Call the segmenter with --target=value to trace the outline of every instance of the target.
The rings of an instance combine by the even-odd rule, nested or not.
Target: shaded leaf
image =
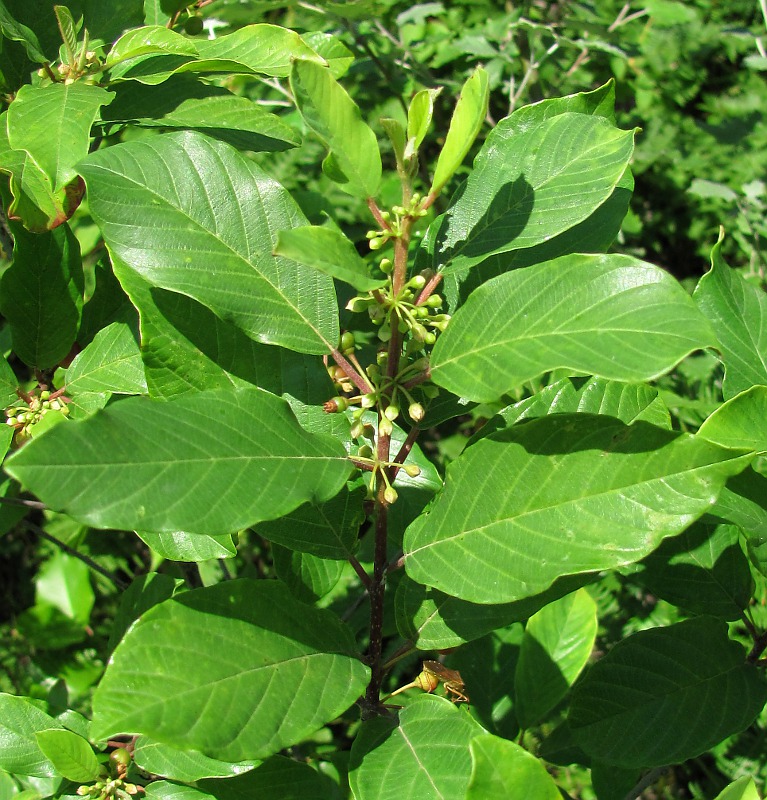
[[[111,627],[108,645],[110,652],[114,648],[133,622],[143,613],[153,606],[171,597],[181,580],[177,580],[167,575],[152,572],[137,576],[122,595]]]
[[[201,392],[161,402],[139,397],[124,400],[80,422],[61,425],[17,452],[7,464],[7,470],[49,505],[93,526],[154,532],[188,531],[217,535],[234,532],[262,520],[282,516],[309,499],[327,500],[341,490],[351,467],[339,442],[307,433],[298,424],[285,402],[260,389]]]
[[[173,780],[192,782],[206,778],[217,778],[234,776],[248,772],[260,762],[254,761],[228,762],[214,759],[192,750],[180,749],[156,742],[145,736],[139,736],[135,743],[134,762],[144,771]]]
[[[254,339],[304,352],[323,353],[336,345],[338,334],[337,306],[332,280],[310,269],[272,255],[278,231],[306,224],[305,218],[285,190],[248,159],[226,145],[191,131],[119,145],[93,154],[79,166],[88,186],[90,208],[110,249],[151,284],[193,297],[226,321],[232,322]]]
[[[235,761],[263,758],[297,742],[344,711],[364,689],[369,673],[356,654],[352,635],[332,613],[299,603],[277,582],[238,580],[187,592],[152,608],[133,626],[115,651],[94,697],[94,737],[105,738],[121,732],[141,733],[177,747],[192,748],[220,760]],[[229,710],[223,717],[221,707]]]
[[[726,622],[701,616],[664,628],[641,631],[616,644],[607,655],[594,665],[573,690],[568,720],[577,743],[585,750],[607,763],[625,767],[647,767],[683,761],[701,754],[727,737],[748,727],[762,708],[767,698],[767,686],[755,666],[745,662],[746,653],[742,646],[728,639]]]
[[[627,382],[639,382],[660,376],[694,350],[716,342],[712,331],[687,294],[671,276],[659,268],[624,255],[573,255],[502,275],[480,286],[454,316],[447,330],[440,336],[432,355],[431,370],[434,381],[454,393],[480,401],[489,401],[546,371],[560,367]]]
[[[190,534],[178,531],[165,533],[149,533],[138,531],[137,535],[158,555],[169,560],[184,562],[200,562],[212,559],[231,558],[236,554],[236,548],[231,535],[211,536],[204,534]]]
[[[21,42],[30,60],[39,63],[44,63],[48,60],[46,56],[42,51],[40,44],[36,35],[29,27],[20,23],[11,15],[3,2],[0,2],[0,27],[4,36],[8,39]]]
[[[729,476],[747,467],[751,457],[686,435],[680,435],[640,422],[627,426],[612,418],[578,414],[549,416],[495,433],[470,447],[448,467],[445,488],[426,513],[410,526],[405,535],[405,567],[411,578],[455,596],[478,603],[502,603],[529,597],[547,589],[557,578],[630,564],[650,553],[665,537],[681,531],[710,507]]]
[[[298,552],[279,545],[273,545],[272,550],[275,572],[278,578],[284,582],[296,599],[306,603],[314,603],[326,595],[337,585],[346,564],[339,560],[324,559],[307,553]]]

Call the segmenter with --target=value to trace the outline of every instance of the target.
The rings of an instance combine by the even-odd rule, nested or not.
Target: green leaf
[[[90,571],[87,565],[77,558],[61,551],[57,551],[42,567],[36,579],[36,597],[38,602],[43,601],[56,607],[65,615],[85,625],[89,620],[95,597],[90,582]]]
[[[568,576],[556,581],[545,592],[515,602],[498,604],[482,604],[472,603],[443,593],[436,589],[418,584],[405,576],[400,580],[395,597],[395,609],[397,626],[401,636],[417,645],[420,650],[442,650],[456,647],[483,637],[488,633],[518,621],[524,621],[548,604],[590,582],[593,576],[588,575]]]
[[[351,633],[332,613],[299,603],[277,582],[237,580],[187,592],[152,608],[131,628],[114,653],[94,697],[93,736],[101,739],[125,732],[140,733],[176,747],[195,749],[213,758],[230,761],[262,758],[298,742],[348,708],[365,688],[370,670],[360,662]]]
[[[11,40],[21,42],[30,60],[39,63],[44,63],[48,60],[46,56],[42,51],[40,44],[36,35],[30,28],[20,23],[11,15],[6,7],[5,3],[0,2],[0,27],[4,36]]]
[[[432,380],[454,393],[477,401],[489,401],[550,369],[563,368],[628,382],[639,382],[661,376],[692,351],[716,343],[709,325],[680,285],[667,273],[659,268],[623,255],[569,255],[553,261],[504,274],[480,286],[455,315],[434,348],[431,365]]]
[[[326,559],[347,559],[356,549],[359,529],[365,517],[363,503],[365,492],[363,488],[350,492],[345,489],[324,504],[307,503],[281,518],[260,523],[254,528],[258,534],[273,542],[294,550]]]
[[[15,403],[18,399],[16,391],[19,385],[19,381],[8,362],[7,359],[0,356],[0,406],[4,408]]]
[[[150,533],[138,531],[137,535],[158,555],[166,559],[183,562],[200,562],[213,559],[230,558],[236,554],[236,548],[231,535],[211,536],[204,534],[190,534],[182,532],[162,533]]]
[[[26,698],[0,693],[0,767],[9,773],[42,778],[56,776],[56,768],[39,747],[35,734],[40,731],[62,728],[61,724],[40,709]]]
[[[110,50],[105,63],[105,68],[112,70],[116,65],[125,60],[149,54],[160,54],[179,55],[195,57],[199,55],[195,42],[163,25],[152,25],[126,31],[115,41]],[[119,78],[119,72],[113,72],[110,76],[111,81]]]
[[[584,382],[567,378],[548,385],[535,394],[498,412],[469,441],[469,445],[494,432],[526,420],[558,413],[587,413],[615,417],[628,425],[640,420],[669,430],[672,426],[668,409],[660,398],[656,389],[645,384],[629,384],[597,378],[591,378]]]
[[[636,768],[621,769],[615,766],[598,761],[591,761],[591,776],[592,788],[600,800],[624,800],[628,796],[636,795],[632,791],[639,783],[643,770]]]
[[[99,775],[99,763],[90,745],[84,738],[67,730],[42,730],[35,734],[38,745],[46,757],[50,759],[57,773],[74,782],[83,783],[94,781]]]
[[[748,776],[743,776],[726,787],[714,800],[760,800],[760,796],[753,779]]]
[[[312,604],[324,597],[336,586],[344,570],[345,565],[343,561],[323,559],[308,553],[297,552],[279,545],[273,545],[272,553],[276,575],[289,589],[295,598],[306,603]]]
[[[251,161],[228,146],[190,131],[119,145],[93,154],[79,166],[88,186],[90,211],[102,230],[109,249],[153,285],[190,296],[259,341],[309,353],[324,353],[336,345],[339,336],[337,306],[332,279],[312,270],[272,255],[278,231],[307,224],[305,218],[287,192]]]
[[[126,399],[80,422],[60,426],[22,448],[7,463],[7,471],[40,497],[50,507],[96,527],[162,532],[186,531],[217,535],[235,532],[260,521],[284,515],[310,499],[328,500],[341,490],[351,466],[340,442],[304,432],[284,401],[259,389],[206,391],[161,402],[139,397]]]
[[[74,20],[70,11],[66,6],[54,5],[53,9],[63,41],[67,59],[65,63],[70,65],[75,63],[75,55],[78,48],[77,34]]]
[[[178,781],[191,782],[206,778],[225,778],[242,774],[252,770],[259,762],[251,760],[234,763],[214,759],[193,750],[183,750],[154,741],[147,737],[141,736],[135,741],[134,762],[144,771]]]
[[[22,86],[14,100],[8,107],[7,123],[9,144],[13,149],[26,151],[52,181],[54,191],[59,190],[76,178],[75,165],[87,155],[90,141],[90,131],[101,106],[109,103],[113,98],[113,94],[101,88],[80,81],[72,84],[58,83],[35,87],[30,85]],[[57,132],[55,136],[50,135],[53,129]]]
[[[408,108],[407,127],[407,140],[412,151],[411,155],[417,152],[425,137],[431,124],[435,100],[443,89],[425,89],[418,92],[414,95]],[[481,72],[477,70],[469,80],[474,82],[469,90],[468,82],[464,88],[467,93],[467,104],[472,100],[476,100],[477,81],[481,81],[481,77],[475,78]],[[465,152],[461,160],[465,157]]]
[[[356,800],[433,800],[464,797],[468,786],[471,769],[470,741],[483,730],[464,709],[459,708],[443,698],[429,695],[422,695],[415,698],[400,712],[397,719],[376,718],[363,724],[352,745],[349,774],[351,789]]]
[[[241,150],[260,151],[280,151],[299,144],[299,137],[292,127],[247,98],[236,96],[222,87],[210,86],[189,75],[173,76],[161,85],[148,87],[138,82],[129,82],[117,85],[115,101],[101,115],[105,122],[124,122],[142,127],[175,128],[194,130],[228,143]]]
[[[380,287],[386,284],[387,278],[372,278],[367,263],[359,256],[353,243],[341,232],[332,228],[317,226],[307,226],[279,232],[274,253],[315,269],[336,279],[346,282],[359,291],[366,292]]]
[[[586,664],[591,654],[597,634],[597,609],[594,601],[585,589],[580,590],[547,605],[531,617],[527,623],[515,675],[515,712],[522,728],[527,729],[539,722],[562,700]]]
[[[84,280],[79,245],[68,225],[61,225],[56,230],[38,234],[30,233],[18,224],[10,223],[14,238],[13,263],[3,274],[0,280],[0,309],[10,325],[13,349],[17,356],[28,365],[41,369],[47,369],[56,365],[69,354],[77,335],[83,301]]]
[[[564,113],[520,131],[504,119],[489,135],[460,196],[444,217],[437,231],[433,267],[444,273],[462,270],[480,263],[492,255],[533,247],[558,235],[586,219],[609,198],[623,176],[633,151],[633,131],[619,131],[603,118],[584,114]]]
[[[767,435],[762,424],[767,416],[767,386],[753,386],[728,400],[714,411],[703,423],[697,435],[726,447],[748,449],[760,452],[767,452]]]
[[[587,752],[607,763],[625,767],[647,767],[680,762],[698,756],[728,737],[748,727],[767,701],[767,686],[755,665],[745,662],[746,652],[742,646],[728,639],[726,622],[701,616],[668,627],[639,632],[618,643],[593,666],[573,690],[568,720],[576,742]]]
[[[120,602],[111,627],[108,645],[108,650],[112,651],[133,622],[147,610],[172,596],[177,587],[177,580],[167,575],[152,572],[136,577],[128,588],[120,597]]]
[[[730,479],[711,510],[710,517],[717,522],[724,520],[737,526],[746,537],[750,559],[763,574],[767,574],[767,502],[767,479],[752,468],[748,468],[738,475]]]
[[[753,585],[748,559],[741,548],[738,528],[732,525],[713,525],[698,521],[680,535],[668,538],[657,549],[641,562],[642,571],[634,576],[656,596],[696,614],[708,614],[728,620],[738,620],[751,600]]]
[[[67,396],[74,396],[80,393],[95,393],[142,394],[148,391],[139,346],[134,333],[129,325],[119,322],[114,322],[100,330],[89,345],[76,356],[67,370],[66,380]]]
[[[246,774],[222,780],[204,780],[198,785],[217,800],[251,800],[255,798],[266,800],[329,800],[336,797],[337,788],[332,780],[307,764],[281,756],[273,756]]]
[[[358,107],[345,90],[333,77],[328,69],[316,63],[298,58],[293,65],[290,81],[297,105],[306,123],[326,144],[335,163],[345,180],[338,181],[343,189],[352,195],[364,198],[373,197],[378,190],[382,172],[381,160],[376,137],[372,130],[363,120]]]
[[[693,296],[700,309],[710,322],[719,340],[718,347],[725,370],[722,389],[726,400],[756,385],[767,385],[767,295],[762,289],[747,281],[736,271],[728,267],[721,254],[722,236],[711,251],[711,270],[700,279]]]
[[[580,414],[548,416],[495,433],[468,448],[448,469],[445,488],[425,513],[405,532],[405,568],[412,579],[475,603],[502,603],[522,599],[546,590],[559,577],[629,565],[647,555],[666,537],[680,532],[711,506],[728,477],[744,469],[752,457],[685,435],[680,435],[640,422],[627,426],[613,418]]]
[[[150,782],[146,787],[146,795],[147,800],[214,800],[213,796],[191,786],[173,783],[171,781],[159,780]]]
[[[320,31],[315,31],[307,33],[302,33],[301,37],[308,46],[327,63],[333,77],[337,79],[343,76],[354,62],[354,54],[338,36]]]
[[[489,82],[488,73],[479,66],[464,84],[455,108],[444,144],[440,152],[429,192],[429,196],[436,196],[462,163],[479,132],[487,114],[489,98]],[[422,113],[419,126],[411,134],[410,115],[408,121],[408,136],[417,136],[419,132],[422,140],[425,131],[417,130],[423,127],[423,121],[428,126],[427,114]]]
[[[141,352],[149,392],[152,397],[168,398],[195,391],[243,385],[255,385],[273,393],[291,395],[307,403],[321,404],[332,395],[333,387],[320,358],[256,342],[233,324],[223,321],[205,306],[190,297],[154,287],[113,255],[114,269],[140,314],[141,324]]]
[[[466,800],[561,800],[560,792],[541,760],[513,742],[488,734],[476,736],[470,743],[473,765],[471,779],[466,796]]]

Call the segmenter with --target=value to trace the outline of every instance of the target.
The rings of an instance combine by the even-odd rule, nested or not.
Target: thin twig
[[[638,800],[644,791],[646,789],[656,783],[661,776],[668,770],[667,766],[655,768],[649,772],[633,787],[625,797],[624,800]]]
[[[356,371],[352,365],[337,348],[332,348],[331,354],[337,365],[341,368],[352,383],[359,389],[362,394],[369,394],[373,392],[373,389],[366,379]]]
[[[24,520],[21,524],[36,535],[51,542],[68,555],[72,556],[80,560],[84,563],[91,569],[109,580],[115,587],[121,591],[127,590],[128,584],[114,574],[104,568],[91,558],[79,552],[65,543],[53,536],[31,521]]]
[[[352,553],[347,556],[349,562],[357,574],[365,588],[369,591],[371,584],[371,579],[356,557]]]
[[[47,506],[39,501],[27,500],[22,498],[4,497],[0,497],[0,505],[4,504],[9,505],[23,507],[35,510],[47,510]]]

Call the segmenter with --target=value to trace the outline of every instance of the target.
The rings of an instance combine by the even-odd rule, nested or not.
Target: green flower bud
[[[14,426],[18,423],[16,423],[16,419],[12,417],[10,417],[6,420],[6,424],[10,426]]]
[[[374,230],[368,230],[365,235],[368,240],[375,238],[379,235],[380,231]]]
[[[383,412],[385,417],[391,421],[396,420],[400,413],[399,409],[395,404],[391,404]]]
[[[395,489],[391,486],[387,486],[384,492],[384,498],[387,504],[392,504],[397,501],[398,495]]]
[[[439,387],[432,385],[421,386],[422,393],[428,398],[431,399],[435,399],[439,394]]]
[[[426,284],[426,279],[422,274],[418,274],[409,279],[408,285],[418,290],[423,289]]]
[[[374,251],[380,249],[383,245],[385,241],[383,237],[377,237],[370,239],[369,244],[370,249]]]
[[[406,464],[402,466],[409,477],[414,478],[418,477],[421,473],[421,468],[414,464]]]
[[[344,353],[346,353],[353,350],[355,346],[355,339],[354,334],[350,331],[346,331],[341,335],[340,344],[340,350]]]
[[[68,416],[70,413],[69,409],[67,405],[63,405],[60,410],[60,413],[64,415],[64,416]]]
[[[412,333],[415,338],[419,341],[425,341],[426,337],[428,333],[426,328],[420,323],[417,323],[412,326]]]
[[[436,341],[436,335],[432,332],[427,332],[423,338],[424,343],[428,345],[433,345]]]
[[[436,294],[431,294],[426,300],[424,304],[431,308],[440,308],[443,304],[443,300],[441,296]]]
[[[383,258],[380,262],[379,267],[386,275],[392,272],[393,266],[391,259],[387,258]]]
[[[385,351],[379,351],[376,356],[376,360],[379,367],[385,367],[388,361],[388,353]]]
[[[132,760],[130,752],[124,748],[118,748],[110,753],[109,759],[115,766],[119,765],[126,767],[130,765]]]
[[[419,306],[415,308],[415,316],[419,319],[424,319],[429,317],[429,309],[423,306]]]
[[[369,459],[373,457],[373,452],[372,448],[368,445],[364,445],[359,448],[358,452],[358,456],[361,458]]]
[[[362,408],[371,408],[375,405],[376,401],[376,395],[373,393],[361,395],[360,404]]]
[[[370,364],[364,369],[369,378],[374,381],[377,381],[380,376],[380,369],[378,364]]]
[[[393,426],[391,421],[387,417],[383,416],[379,422],[378,431],[380,436],[390,436],[393,430]]]
[[[39,396],[41,400],[48,400],[50,397],[50,391],[46,390],[42,391],[41,391]]]
[[[408,410],[408,414],[413,421],[418,422],[422,421],[425,415],[425,411],[422,405],[418,402],[414,402],[410,404]]]

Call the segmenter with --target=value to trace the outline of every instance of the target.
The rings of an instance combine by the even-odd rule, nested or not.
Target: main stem
[[[369,587],[370,607],[370,638],[368,661],[371,667],[371,679],[366,692],[363,718],[370,718],[378,707],[383,677],[382,659],[384,599],[388,559],[387,551],[388,537],[388,503],[385,497],[386,483],[383,475],[379,472],[376,485],[375,514],[375,538],[373,576]],[[394,252],[392,282],[392,290],[396,296],[406,282],[409,245],[412,219],[405,217],[400,234],[394,241]],[[402,335],[399,331],[396,318],[390,319],[391,335],[388,346],[387,375],[390,386],[398,373],[402,347]],[[378,433],[377,442],[377,459],[385,463],[391,461],[391,436]],[[384,411],[391,401],[391,395],[387,394],[382,397],[378,410],[378,420],[380,424]],[[397,470],[388,467],[386,478],[393,481]],[[410,189],[407,185],[403,190],[403,197],[409,199]]]

